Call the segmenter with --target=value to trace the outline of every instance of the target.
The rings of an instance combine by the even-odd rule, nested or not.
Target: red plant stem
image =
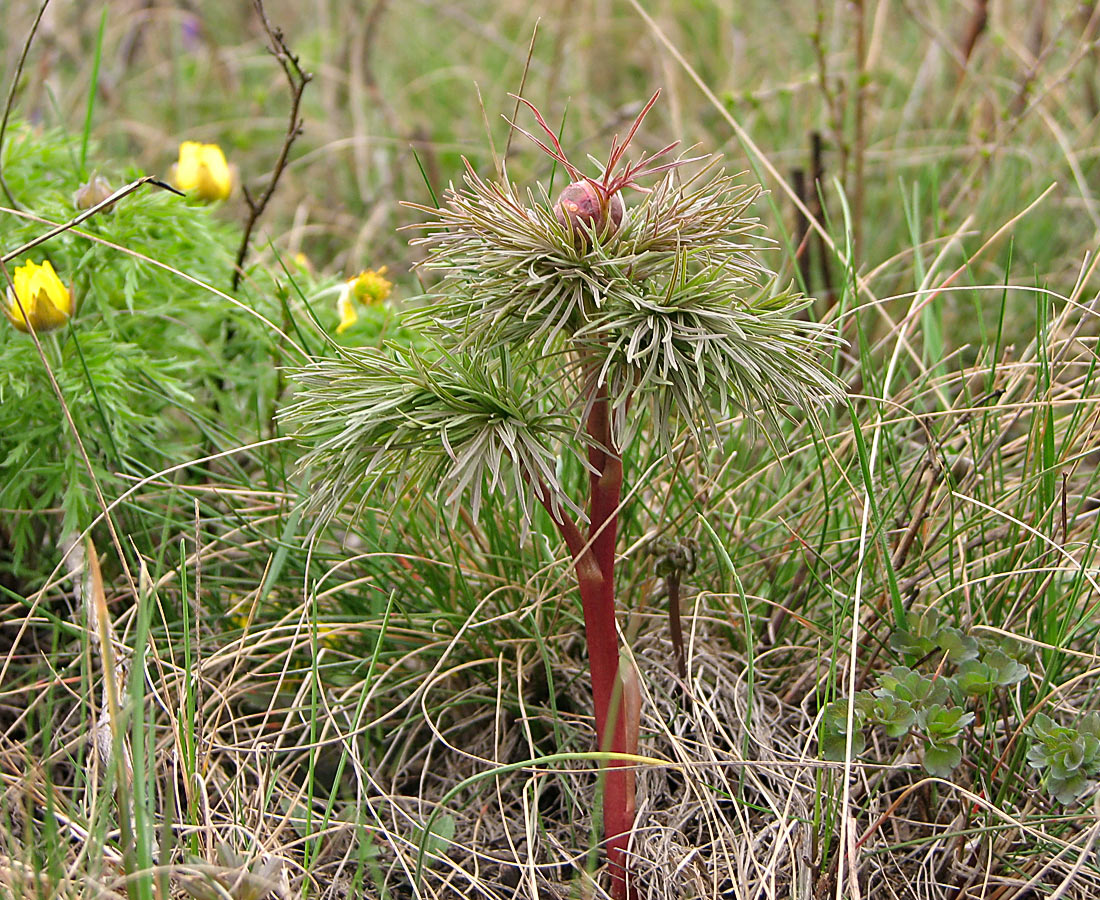
[[[600,749],[616,753],[636,753],[636,741],[627,736],[637,734],[637,722],[628,721],[639,713],[636,704],[624,702],[619,670],[620,658],[616,625],[614,568],[618,518],[623,476],[622,462],[613,445],[610,423],[610,405],[605,388],[600,388],[585,425],[594,445],[589,449],[590,475],[590,549],[600,571],[600,578],[585,580],[578,569],[592,682],[596,728]],[[635,813],[634,770],[622,760],[610,760],[605,782],[603,804],[604,828],[611,879],[611,892],[615,900],[626,900],[632,892],[628,887],[626,853]]]
[[[619,677],[619,650],[615,624],[614,593],[613,582],[601,577],[585,580],[578,565],[590,665],[597,736],[600,749],[616,753],[634,753],[636,748],[628,738],[628,714],[623,713],[622,687]],[[615,900],[628,899],[626,852],[634,819],[634,771],[625,760],[611,759],[608,764],[603,795],[603,822],[611,881],[611,893]]]
[[[609,416],[609,403],[605,388],[600,388],[585,426],[594,445],[589,448],[588,457],[592,469],[590,473],[590,517],[591,527],[590,538],[593,551],[605,576],[612,576],[614,568],[617,527],[617,517],[622,485],[622,462],[613,448]]]
[[[614,570],[618,515],[623,479],[622,462],[612,443],[607,390],[599,390],[585,426],[593,442],[588,454],[591,467],[589,507],[590,531],[587,540],[567,512],[553,506],[547,486],[537,484],[536,495],[557,526],[572,555],[581,596],[592,684],[595,721],[599,750],[620,754],[636,753],[640,714],[640,700],[635,679],[625,686],[620,675],[620,657],[616,623]],[[631,765],[622,759],[609,761],[603,791],[603,824],[611,883],[611,896],[616,900],[634,900],[638,890],[629,883],[626,854],[635,814],[635,776]]]

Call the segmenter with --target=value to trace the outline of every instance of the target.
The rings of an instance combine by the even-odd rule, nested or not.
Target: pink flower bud
[[[554,208],[555,215],[559,223],[568,230],[569,226],[583,241],[587,230],[594,231],[597,236],[614,233],[621,225],[624,216],[625,208],[620,192],[606,193],[599,186],[588,180],[579,180],[568,185],[563,189]]]

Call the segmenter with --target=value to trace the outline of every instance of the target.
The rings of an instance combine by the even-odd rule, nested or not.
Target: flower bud
[[[599,186],[588,180],[580,180],[567,185],[562,191],[554,208],[555,217],[566,230],[570,228],[585,241],[586,230],[594,231],[597,236],[616,232],[621,225],[625,210],[621,194],[617,192],[609,194],[601,190]]]
[[[109,182],[101,175],[93,173],[89,181],[78,188],[73,197],[74,206],[78,209],[83,210],[90,209],[110,197],[113,192]],[[108,212],[113,209],[114,203],[103,208],[102,212]]]
[[[16,329],[23,332],[42,332],[55,329],[65,324],[75,311],[71,291],[60,279],[47,259],[40,266],[28,259],[24,265],[15,268],[11,282],[5,294],[4,313]]]
[[[197,142],[185,141],[180,146],[178,162],[172,167],[169,178],[176,187],[185,192],[191,193],[199,199],[206,202],[227,199],[231,193],[234,179],[232,171],[221,148],[215,144],[202,144]]]

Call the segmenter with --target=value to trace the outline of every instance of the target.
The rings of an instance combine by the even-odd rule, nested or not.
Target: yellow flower
[[[393,286],[391,282],[383,277],[387,271],[387,266],[382,266],[377,271],[372,269],[362,272],[357,276],[349,281],[354,298],[365,305],[372,305],[384,301],[389,295]]]
[[[200,199],[207,202],[227,199],[232,191],[233,183],[233,174],[220,147],[215,144],[202,144],[197,142],[185,141],[180,145],[178,162],[171,168],[170,179],[176,187],[183,191],[192,193]]]
[[[59,328],[72,316],[74,309],[72,294],[58,276],[48,260],[39,265],[28,259],[23,266],[16,267],[13,274],[13,287],[9,285],[6,292],[5,313],[15,328],[23,332],[43,332]]]
[[[337,334],[341,334],[354,324],[359,317],[354,304],[354,300],[366,306],[375,305],[385,300],[390,295],[393,284],[384,277],[388,267],[383,266],[376,270],[366,270],[345,283],[340,293],[337,304],[340,317],[340,322],[336,330]]]

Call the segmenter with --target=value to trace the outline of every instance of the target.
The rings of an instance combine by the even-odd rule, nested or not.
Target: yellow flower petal
[[[343,291],[342,290],[338,299],[337,305],[340,316],[340,322],[336,330],[336,334],[341,334],[353,325],[358,320],[358,316],[351,298],[352,292],[346,285]]]
[[[52,330],[64,325],[73,314],[74,308],[71,292],[57,275],[50,262],[46,259],[40,266],[29,259],[24,265],[16,268],[12,276],[13,286],[7,287],[4,311],[13,326],[26,333],[33,328],[37,332]]]
[[[392,288],[392,283],[384,277],[388,267],[383,266],[376,270],[366,270],[345,282],[341,289],[337,304],[341,320],[335,332],[340,335],[359,319],[355,308],[355,302],[368,306],[379,304],[388,297]]]
[[[185,192],[194,190],[198,182],[199,153],[202,145],[196,142],[186,141],[179,146],[179,157],[172,173],[172,179],[175,186]]]
[[[224,154],[219,145],[185,141],[180,145],[179,159],[169,176],[176,187],[185,192],[192,193],[200,199],[208,202],[227,199],[231,194],[233,183],[233,176]]]

